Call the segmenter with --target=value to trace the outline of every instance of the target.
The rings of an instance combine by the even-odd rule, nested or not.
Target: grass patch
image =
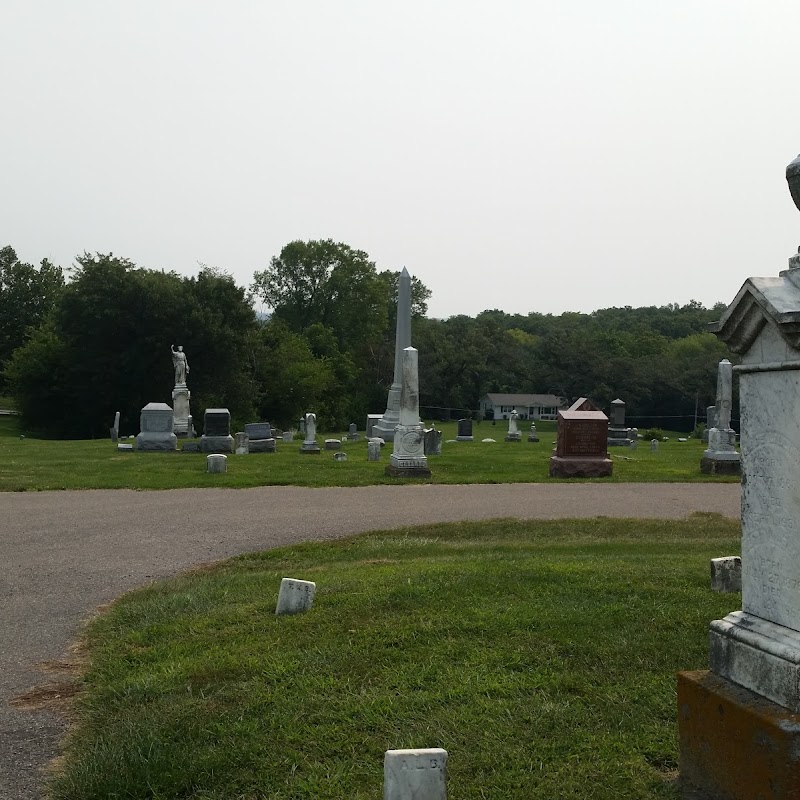
[[[62,770],[50,788],[56,800],[123,798],[242,798],[268,800],[366,800],[380,795],[383,753],[388,748],[442,746],[450,752],[449,796],[455,800],[557,798],[625,800],[680,797],[672,780],[677,766],[675,672],[707,665],[707,623],[738,607],[739,599],[709,591],[708,559],[739,552],[739,525],[716,515],[699,514],[686,521],[614,520],[460,523],[361,535],[342,542],[307,544],[239,558],[125,595],[89,626],[85,638],[91,662],[76,710],[80,723],[70,737]],[[276,618],[273,614],[280,578],[287,575],[317,581],[315,608],[306,615]]]
[[[380,462],[368,462],[366,441],[342,443],[349,460],[336,462],[329,451],[317,456],[299,455],[300,441],[278,444],[278,452],[229,457],[227,475],[208,475],[205,471],[205,455],[197,453],[119,453],[110,440],[58,441],[19,437],[22,432],[18,418],[0,416],[0,491],[119,488],[140,489],[163,489],[213,486],[239,488],[267,485],[289,485],[315,487],[405,483],[409,481],[384,475],[392,444],[387,442]],[[539,443],[518,442],[504,443],[506,427],[485,422],[474,427],[476,442],[444,443],[442,456],[430,456],[431,482],[441,484],[549,482],[548,468],[555,435],[555,423],[538,423]],[[701,474],[699,465],[705,445],[699,441],[677,442],[677,433],[667,442],[662,442],[657,453],[650,453],[649,443],[642,442],[636,451],[613,447],[614,476],[595,480],[615,482],[738,482],[737,476],[709,476]],[[444,439],[455,439],[456,423],[442,424]],[[483,443],[482,438],[495,438],[496,443]]]

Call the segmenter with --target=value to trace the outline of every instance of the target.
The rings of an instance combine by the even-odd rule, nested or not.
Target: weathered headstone
[[[307,611],[312,607],[316,589],[316,583],[309,581],[284,577],[281,581],[275,615],[286,615],[299,613]]]
[[[282,442],[287,443],[292,442],[294,438],[294,433],[292,429],[283,431],[282,436]]]
[[[706,428],[703,432],[702,439],[704,443],[709,443],[709,431],[717,426],[717,419],[716,406],[708,406],[706,410]]]
[[[206,459],[207,461],[207,473],[227,473],[227,456],[222,454],[209,454]]]
[[[657,439],[653,438],[650,442],[650,449],[652,453],[656,453],[658,451],[659,443]]]
[[[276,444],[270,424],[258,422],[260,423],[247,423],[244,427],[249,440],[249,453],[272,452],[276,452]]]
[[[411,344],[411,278],[405,266],[401,272],[398,283],[397,315],[396,330],[394,372],[393,382],[389,390],[386,410],[379,421],[375,424],[371,432],[374,436],[378,436],[387,441],[394,441],[396,425],[400,424],[400,398],[402,385],[403,363],[403,353]],[[419,417],[415,423],[420,422]]]
[[[340,451],[338,452],[334,452],[333,456],[335,461],[346,461],[348,458],[347,452]]]
[[[457,425],[457,432],[456,441],[473,441],[472,420],[468,418],[463,418],[458,420]]]
[[[442,439],[442,432],[436,429],[435,423],[432,428],[424,430],[424,452],[426,456],[431,455],[441,455]]]
[[[200,440],[200,447],[202,453],[232,453],[234,449],[234,440],[230,433],[230,424],[231,416],[228,408],[209,408],[205,410],[204,421],[204,432]]]
[[[357,441],[360,439],[360,435],[357,431],[357,427],[355,423],[351,423],[348,430],[347,439],[349,441]]]
[[[732,363],[727,359],[723,359],[719,364],[717,390],[717,425],[709,430],[708,447],[704,452],[701,462],[701,472],[708,474],[741,474],[741,456],[735,449],[736,435],[731,426],[732,388]]]
[[[625,402],[618,398],[611,402],[611,409],[609,421],[608,437],[607,446],[617,446],[630,447],[630,437],[625,422]]]
[[[341,440],[337,439],[325,439],[324,446],[324,450],[340,450],[342,445]]]
[[[424,435],[423,428],[419,420],[419,398],[418,353],[414,347],[407,347],[403,352],[402,377],[402,385],[400,401],[400,422],[395,432],[393,451],[390,457],[390,463],[385,469],[386,474],[395,477],[430,477],[431,473],[424,452]]]
[[[195,453],[200,452],[199,442],[195,441],[183,441],[181,448],[181,452],[188,453]]]
[[[303,443],[300,450],[300,454],[319,454],[321,451],[316,442],[316,415],[310,412],[305,415],[304,421],[305,423],[305,435]]]
[[[367,442],[368,448],[368,461],[379,461],[380,457],[381,443],[377,440],[373,439]]]
[[[382,414],[368,414],[366,421],[366,439],[374,438],[376,435],[374,432],[374,426],[379,422],[382,417]]]
[[[539,440],[535,424],[535,422],[531,422],[530,429],[528,435],[528,442],[538,442]]]
[[[724,593],[740,592],[742,588],[741,558],[736,556],[711,559],[710,565],[711,577],[711,587],[713,591]]]
[[[411,749],[388,750],[385,754],[383,800],[446,800],[447,751],[439,748]]]
[[[171,407],[164,403],[150,403],[141,409],[140,418],[140,432],[136,437],[136,450],[141,451],[177,451],[177,438],[173,431],[173,412]]]
[[[517,421],[519,417],[518,412],[514,408],[509,419],[509,425],[507,434],[505,438],[505,442],[514,442],[521,441],[521,435],[518,428],[518,423]]]
[[[127,443],[117,443],[117,450],[121,452],[132,452],[134,449],[134,445]]]
[[[120,413],[118,410],[115,414],[114,425],[109,429],[111,440],[113,443],[117,443],[119,439],[119,431]]]
[[[721,318],[711,329],[742,361],[738,366],[741,430],[742,492],[742,609],[710,623],[710,670],[678,673],[678,722],[681,781],[698,789],[702,797],[787,799],[796,797],[800,786],[800,505],[800,302],[800,255],[792,256],[779,277],[749,277]],[[794,202],[800,209],[800,156],[787,167],[787,177]],[[719,419],[709,438],[729,428],[729,409],[718,404]]]
[[[235,435],[235,454],[249,454],[249,438],[247,432],[237,432]]]
[[[613,464],[607,453],[608,419],[604,413],[598,410],[585,398],[581,398],[567,410],[559,410],[557,417],[557,441],[555,453],[550,460],[549,471],[550,477],[606,477],[612,474]]]

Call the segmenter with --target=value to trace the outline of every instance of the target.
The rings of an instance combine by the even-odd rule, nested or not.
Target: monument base
[[[515,434],[510,434],[506,435],[505,440],[507,442],[521,442],[521,436],[520,432]]]
[[[204,453],[221,454],[230,453],[234,453],[234,440],[232,436],[210,436],[202,435],[200,441],[200,451]]]
[[[734,611],[723,619],[711,621],[709,630],[710,654],[709,665],[714,672],[796,713],[800,713],[800,633],[743,611]]]
[[[321,449],[315,444],[306,446],[305,442],[299,450],[300,454],[321,454]]]
[[[390,477],[411,478],[431,478],[431,470],[427,467],[400,467],[390,464],[385,467],[385,474]]]
[[[276,442],[274,438],[269,438],[271,439],[250,440],[249,445],[249,453],[276,452]]]
[[[627,447],[631,447],[631,439],[626,437],[627,438],[620,438],[616,439],[609,438],[607,441],[607,445],[610,447],[616,446]]]
[[[700,469],[703,474],[718,475],[741,475],[741,461],[738,453],[735,453],[736,458],[720,458],[704,455],[700,463]]]
[[[531,443],[540,442],[539,437],[530,435],[528,435],[528,442]]]
[[[470,442],[474,441],[474,437],[472,436],[457,436],[455,441],[464,442]]]
[[[612,475],[613,463],[609,458],[586,458],[553,456],[550,458],[549,471],[550,477],[563,477],[567,478],[580,477],[608,477]]]
[[[177,437],[172,433],[141,432],[135,438],[136,450],[145,452],[148,451],[177,451]]]
[[[797,800],[800,794],[800,716],[710,671],[704,670],[678,673],[678,718],[680,774],[686,797],[697,797],[693,790],[700,791],[700,796],[712,800]]]

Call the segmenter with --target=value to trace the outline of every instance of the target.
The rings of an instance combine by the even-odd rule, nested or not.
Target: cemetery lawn
[[[445,524],[361,535],[340,542],[308,544],[232,559],[124,595],[86,628],[83,644],[88,664],[74,710],[76,722],[51,787],[54,800],[145,798],[370,800],[381,795],[383,751],[393,748],[445,747],[450,755],[448,796],[458,800],[505,797],[510,800],[678,798],[675,672],[707,666],[707,622],[741,606],[740,595],[718,595],[709,590],[709,558],[739,553],[740,525],[718,515],[698,514],[685,521],[622,520],[526,521]],[[303,615],[274,617],[277,590],[283,575],[317,582],[314,607]]]
[[[0,491],[121,488],[154,489],[218,487],[241,488],[268,485],[286,485],[314,487],[408,483],[409,479],[391,478],[383,474],[391,452],[391,442],[382,449],[380,462],[368,462],[366,441],[343,442],[342,448],[349,460],[338,463],[329,450],[317,455],[300,455],[300,440],[289,443],[278,442],[278,452],[229,456],[227,474],[206,474],[206,456],[200,453],[118,452],[111,440],[45,440],[22,434],[18,417],[0,416]],[[522,442],[504,443],[506,425],[486,423],[474,426],[475,442],[443,443],[443,455],[429,457],[432,479],[417,479],[412,482],[448,484],[536,482],[570,479],[551,479],[548,474],[549,462],[555,439],[555,422],[538,423],[540,442],[528,444],[525,430]],[[704,476],[698,468],[705,446],[700,440],[677,441],[678,434],[672,433],[668,442],[661,442],[657,453],[651,453],[649,442],[640,442],[637,449],[609,448],[615,469],[612,478],[574,479],[613,482],[738,482],[738,476]],[[455,439],[455,422],[441,424],[444,439]],[[339,438],[332,434],[318,435],[319,444],[325,438]],[[482,438],[495,438],[495,443],[483,443]]]

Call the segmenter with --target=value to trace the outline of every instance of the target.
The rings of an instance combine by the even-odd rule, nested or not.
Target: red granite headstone
[[[550,461],[550,477],[600,477],[612,475],[612,463],[607,454],[608,418],[602,411],[597,410],[586,398],[579,398],[569,409],[558,411],[557,423],[558,429],[556,450]]]

